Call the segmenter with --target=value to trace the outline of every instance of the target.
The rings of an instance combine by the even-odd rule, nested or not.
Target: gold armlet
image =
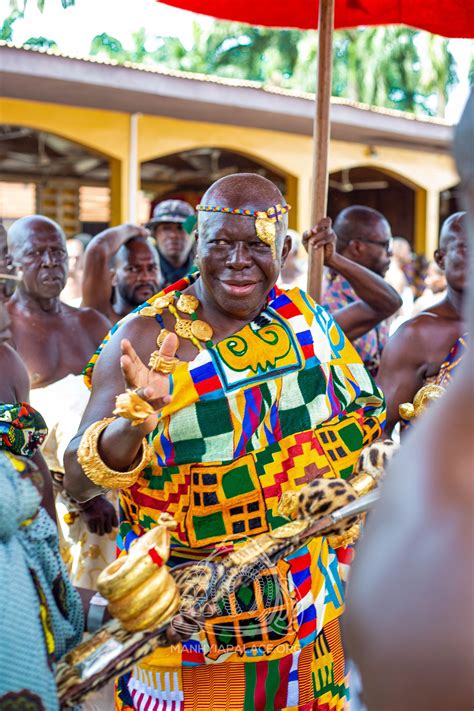
[[[98,440],[103,430],[117,418],[103,418],[89,426],[83,435],[77,453],[77,459],[87,477],[97,486],[109,489],[123,489],[128,488],[136,482],[142,470],[153,460],[153,448],[144,437],[142,444],[142,454],[140,462],[131,470],[123,472],[112,470],[103,462],[98,451]]]

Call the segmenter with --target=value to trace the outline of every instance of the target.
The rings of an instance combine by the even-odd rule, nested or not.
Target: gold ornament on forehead
[[[268,217],[266,212],[258,212],[255,221],[255,227],[257,236],[260,240],[271,248],[272,257],[276,259],[276,225]]]
[[[198,212],[209,212],[229,214],[255,218],[255,225],[257,237],[265,244],[271,247],[272,257],[276,259],[276,223],[281,221],[282,217],[289,212],[292,206],[278,204],[271,207],[264,211],[255,211],[243,208],[232,208],[225,206],[215,206],[200,204],[195,207]]]

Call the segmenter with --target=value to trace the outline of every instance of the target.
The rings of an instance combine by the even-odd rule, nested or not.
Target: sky
[[[38,10],[36,0],[29,0],[24,19],[18,19],[14,26],[14,42],[20,44],[32,36],[44,36],[55,40],[62,51],[74,55],[84,56],[90,48],[92,38],[98,34],[106,32],[120,40],[124,46],[131,46],[131,34],[145,26],[151,36],[179,36],[186,45],[192,41],[192,22],[197,19],[201,22],[213,22],[208,18],[174,8],[152,0],[77,0],[74,7],[63,9],[60,0],[46,0],[43,14]],[[10,0],[0,0],[0,16],[5,17],[9,12]]]
[[[93,37],[104,32],[119,39],[125,47],[132,47],[132,33],[143,27],[147,29],[150,39],[150,46],[146,49],[153,50],[153,36],[178,36],[186,47],[192,44],[192,25],[194,20],[202,24],[208,24],[212,22],[210,18],[174,8],[152,0],[76,0],[76,6],[63,10],[60,0],[45,0],[45,7],[43,13],[38,10],[36,0],[29,0],[24,18],[17,21],[14,25],[14,43],[21,44],[31,37],[43,36],[55,40],[62,52],[75,56],[83,56],[87,54]],[[470,61],[472,54],[472,42],[468,40],[452,40],[449,46],[457,61],[460,84],[453,90],[448,103],[446,118],[454,123],[458,120],[469,92],[468,74]],[[9,14],[10,0],[0,0],[0,21]]]

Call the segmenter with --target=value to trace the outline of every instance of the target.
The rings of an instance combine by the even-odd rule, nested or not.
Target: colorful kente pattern
[[[33,456],[44,440],[48,432],[46,424],[41,414],[27,403],[16,403],[12,404],[0,403],[0,449],[10,451],[15,454],[27,457]]]
[[[466,333],[459,337],[454,345],[451,349],[446,359],[441,365],[439,373],[434,382],[442,387],[446,387],[450,381],[455,370],[460,365],[468,347],[468,334]]]
[[[178,525],[172,536],[170,565],[206,558],[219,559],[252,536],[280,526],[288,520],[279,515],[278,504],[284,491],[299,489],[317,477],[349,477],[362,447],[378,436],[384,421],[384,399],[354,350],[330,315],[297,288],[285,293],[274,289],[260,318],[210,349],[201,351],[191,363],[181,363],[171,377],[173,400],[166,406],[151,438],[157,457],[131,489],[121,492],[121,523],[118,544],[123,551],[146,530],[155,525],[161,512],[171,513]],[[118,683],[117,708],[178,709],[346,709],[347,694],[338,622],[344,606],[344,573],[350,559],[349,549],[332,550],[325,539],[318,538],[276,566],[263,562],[246,585],[224,598],[218,614],[187,642],[157,651]],[[187,286],[182,282],[169,288],[183,291]]]
[[[353,344],[360,356],[364,364],[372,376],[376,377],[380,363],[381,355],[389,337],[389,325],[387,321],[383,321],[364,335],[356,339]],[[349,282],[339,274],[331,274],[323,296],[322,305],[332,314],[338,310],[358,301],[360,301]]]

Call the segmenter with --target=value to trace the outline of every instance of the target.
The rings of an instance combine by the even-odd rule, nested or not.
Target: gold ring
[[[150,416],[155,414],[155,410],[151,404],[137,394],[138,393],[127,388],[126,392],[121,394],[116,397],[115,408],[112,414],[131,420],[133,426],[141,424]]]
[[[160,372],[166,374],[170,374],[174,372],[176,368],[180,361],[177,358],[168,356],[161,355],[159,351],[155,351],[151,354],[148,366],[155,372]]]

